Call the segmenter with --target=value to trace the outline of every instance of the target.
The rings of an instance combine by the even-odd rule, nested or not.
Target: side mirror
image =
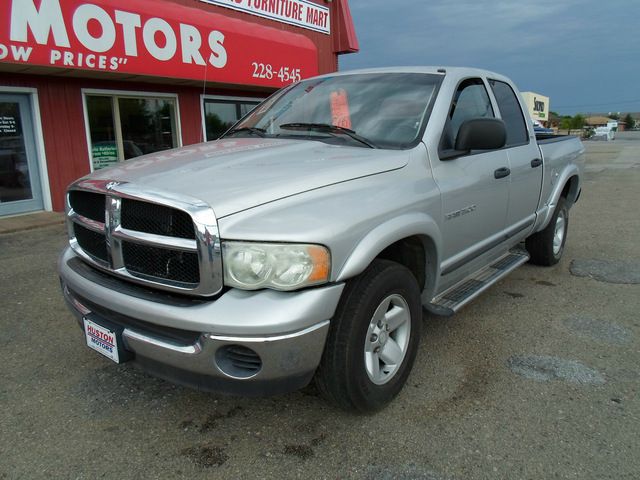
[[[506,142],[506,129],[504,123],[501,119],[491,118],[474,118],[463,122],[459,129],[455,145],[455,150],[467,152],[473,150],[488,150],[499,149],[505,146]]]

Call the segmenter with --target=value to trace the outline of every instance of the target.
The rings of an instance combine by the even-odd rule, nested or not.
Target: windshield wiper
[[[243,128],[238,128],[230,130],[222,136],[232,135],[231,134],[246,132],[254,134],[261,137],[265,137],[266,130],[261,128],[249,127],[241,127]]]
[[[371,148],[377,148],[377,146],[367,139],[359,135],[353,130],[335,125],[320,123],[287,123],[279,126],[279,128],[286,130],[314,130],[322,132],[326,132],[332,134],[341,134],[346,135],[355,140]]]

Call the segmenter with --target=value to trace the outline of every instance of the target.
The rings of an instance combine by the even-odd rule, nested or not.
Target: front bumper
[[[151,373],[174,382],[204,390],[245,395],[277,394],[295,390],[309,383],[320,361],[331,319],[345,284],[333,285],[296,292],[277,292],[271,291],[241,292],[233,289],[212,300],[177,298],[131,285],[88,267],[67,248],[60,257],[58,266],[65,299],[81,325],[83,316],[103,318],[124,328],[122,336],[125,349],[133,353],[135,362]],[[228,368],[228,363],[222,355],[231,346],[249,349],[260,358],[258,371],[241,371]]]

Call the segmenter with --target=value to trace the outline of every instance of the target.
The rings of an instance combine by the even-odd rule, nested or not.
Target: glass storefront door
[[[23,94],[0,94],[0,216],[21,213],[43,209],[43,202],[37,160],[30,101],[29,95]]]

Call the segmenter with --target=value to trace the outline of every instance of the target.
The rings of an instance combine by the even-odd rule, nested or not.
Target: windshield
[[[301,138],[338,143],[348,142],[356,146],[379,148],[401,149],[413,145],[427,120],[427,113],[437,87],[443,77],[439,75],[416,73],[376,73],[344,75],[312,79],[300,82],[277,93],[258,106],[223,136],[247,136]]]

